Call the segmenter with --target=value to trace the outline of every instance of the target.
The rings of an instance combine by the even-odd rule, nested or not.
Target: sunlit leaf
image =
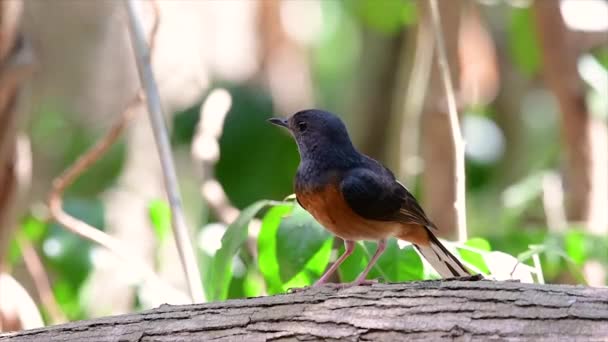
[[[330,233],[325,230],[320,224],[316,222],[312,216],[300,206],[296,205],[291,214],[283,219],[280,224],[277,234],[277,243],[276,247],[279,266],[280,279],[284,283],[288,282],[292,277],[301,272],[309,261],[331,237]],[[323,264],[323,262],[316,266],[324,269],[329,261],[329,255]]]
[[[210,267],[206,273],[208,281],[207,297],[211,300],[223,300],[227,298],[228,290],[232,276],[232,265],[233,259],[239,249],[247,239],[249,222],[261,209],[273,202],[269,201],[263,200],[255,203],[244,209],[239,216],[227,229],[222,239],[222,245],[214,257]]]
[[[367,264],[369,259],[368,254],[363,245],[356,243],[354,252],[339,266],[338,271],[341,282],[349,282],[354,281],[357,277],[364,269]],[[342,255],[346,249],[342,246],[339,250],[339,254]]]
[[[264,289],[263,284],[263,279],[260,274],[252,270],[250,270],[243,281],[243,291],[246,297],[256,297],[262,295]]]
[[[291,288],[299,288],[313,285],[315,281],[319,279],[326,270],[331,254],[333,243],[333,238],[328,238],[319,249],[304,266],[303,270],[297,274],[281,286],[284,292]]]
[[[281,293],[283,289],[279,274],[279,263],[277,257],[277,234],[282,218],[290,213],[293,210],[294,204],[283,204],[272,207],[263,218],[262,225],[258,238],[258,255],[259,269],[263,276],[266,283],[268,294],[274,294]]]
[[[168,205],[165,201],[161,200],[152,200],[148,205],[148,209],[150,218],[154,232],[158,241],[163,243],[171,233],[171,213],[170,209]]]
[[[565,251],[572,261],[578,265],[583,265],[587,258],[587,243],[585,234],[581,231],[573,230],[568,230],[565,235]]]
[[[386,277],[385,280],[391,282],[398,282],[423,279],[424,270],[422,261],[412,245],[405,246],[403,249],[400,249],[395,239],[389,239],[386,250],[377,262],[377,267],[373,268],[370,273],[370,277]],[[372,243],[366,241],[367,248],[370,252],[375,249],[370,248]]]
[[[389,239],[387,246],[385,251],[368,275],[367,279],[379,279],[388,282],[398,282],[423,279],[425,272],[423,263],[411,244],[400,249],[395,239]],[[366,241],[363,246],[358,243],[354,252],[341,266],[339,270],[342,281],[353,281],[364,270],[376,249],[376,243]],[[340,250],[343,252],[344,248]]]

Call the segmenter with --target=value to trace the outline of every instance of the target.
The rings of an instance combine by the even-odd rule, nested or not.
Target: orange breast
[[[297,193],[298,200],[301,204],[317,221],[334,234],[342,239],[355,241],[360,240],[380,240],[394,235],[400,231],[401,224],[394,222],[374,221],[366,219],[356,214],[348,205],[336,185],[328,185],[320,190],[314,191],[301,191]]]

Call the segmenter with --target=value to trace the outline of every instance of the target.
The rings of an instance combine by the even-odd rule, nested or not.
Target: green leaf
[[[388,282],[397,282],[424,279],[425,272],[423,263],[413,246],[409,245],[401,249],[398,245],[396,239],[390,239],[387,243],[387,247],[385,251],[368,275],[367,279],[381,279]],[[339,267],[339,273],[342,281],[353,281],[364,270],[376,249],[375,242],[365,242],[363,246],[357,243],[354,253]],[[344,247],[340,250],[343,254]]]
[[[459,253],[463,260],[479,269],[479,270],[485,274],[489,274],[489,269],[484,259],[483,255],[474,251],[463,249],[459,249]],[[465,242],[465,245],[482,251],[491,251],[491,247],[490,243],[486,240],[482,238],[472,238]]]
[[[299,206],[297,204],[290,215],[281,221],[277,234],[277,243],[276,247],[280,278],[283,283],[287,283],[290,279],[303,270],[307,264],[323,246],[327,241],[332,239],[331,235],[318,223],[314,219],[309,213]],[[322,260],[315,266],[324,270],[329,260],[329,255],[326,261]]]
[[[21,227],[22,231],[27,238],[31,243],[35,244],[41,241],[47,231],[47,225],[40,220],[32,216],[28,216],[22,223]]]
[[[416,19],[416,8],[414,2],[410,1],[384,0],[357,0],[348,2],[347,5],[352,5],[355,12],[363,21],[367,25],[373,29],[382,33],[391,34],[400,31],[406,25],[414,23]]]
[[[84,310],[79,297],[79,289],[72,283],[64,279],[55,279],[52,288],[55,298],[61,309],[67,316],[71,320],[81,320],[86,318]]]
[[[387,248],[370,273],[370,278],[383,277],[386,281],[393,282],[399,282],[413,280],[419,280],[423,279],[424,269],[422,261],[412,245],[405,246],[403,249],[399,249],[396,239],[390,239],[387,244]],[[366,241],[367,250],[371,251],[376,249],[369,248],[374,244]]]
[[[299,288],[312,285],[316,280],[320,278],[325,271],[329,262],[333,244],[333,238],[328,238],[321,246],[321,247],[310,259],[301,272],[298,273],[287,282],[282,285],[283,292],[291,288]]]
[[[246,275],[245,279],[243,281],[243,291],[246,297],[257,297],[262,295],[264,290],[263,285],[263,279],[259,276],[261,275],[253,270],[250,270]]]
[[[159,242],[165,242],[167,238],[171,232],[171,213],[170,209],[168,205],[165,201],[161,200],[152,200],[148,205],[148,209],[149,215],[156,237]]]
[[[48,231],[47,224],[38,219],[30,215],[25,217],[21,223],[20,230],[15,236],[15,237],[11,242],[9,246],[8,259],[10,264],[13,265],[20,259],[22,254],[16,239],[16,236],[20,236],[28,240],[33,246],[37,246],[43,239],[45,235]]]
[[[227,229],[222,239],[222,246],[217,252],[207,273],[207,278],[209,281],[205,282],[210,285],[207,291],[207,297],[211,300],[224,300],[227,298],[228,290],[232,276],[232,263],[234,257],[242,245],[247,240],[249,222],[262,208],[274,202],[266,200],[262,200],[254,203],[243,210],[239,216]]]
[[[369,257],[367,252],[362,244],[359,243],[355,244],[355,249],[351,255],[342,263],[338,269],[338,273],[340,277],[340,282],[349,282],[354,281],[357,277],[364,269],[368,263]],[[339,250],[339,254],[342,255],[346,249],[342,246]]]
[[[281,293],[283,290],[279,274],[279,265],[277,257],[277,234],[282,218],[293,210],[294,204],[283,204],[272,207],[263,218],[260,232],[258,236],[258,257],[259,269],[263,276],[266,283],[268,294],[274,294]]]
[[[515,65],[524,73],[530,76],[534,75],[539,69],[541,64],[539,43],[537,38],[531,10],[528,6],[527,8],[512,7],[509,22],[508,32],[509,34],[509,48],[511,57]]]
[[[584,232],[576,230],[568,230],[565,235],[565,251],[567,254],[575,264],[580,266],[584,264],[587,259],[587,249],[588,251],[587,239]]]

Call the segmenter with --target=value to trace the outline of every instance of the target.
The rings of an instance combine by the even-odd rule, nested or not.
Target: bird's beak
[[[287,128],[289,128],[289,126],[287,120],[288,119],[276,118],[271,118],[267,121],[275,125],[280,126]]]

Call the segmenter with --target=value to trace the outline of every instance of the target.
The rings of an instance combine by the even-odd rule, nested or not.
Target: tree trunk
[[[577,69],[578,58],[581,51],[580,42],[574,40],[572,33],[568,31],[562,18],[558,2],[548,1],[535,1],[534,10],[543,60],[543,73],[547,86],[557,98],[562,115],[562,134],[565,153],[567,198],[570,220],[583,222],[589,231],[602,235],[608,231],[608,216],[605,209],[608,205],[606,177],[606,124],[599,118],[593,118],[585,101],[585,87]]]
[[[23,118],[19,118],[17,108],[20,88],[32,70],[32,56],[19,29],[19,25],[22,3],[14,1],[12,2],[0,2],[0,269],[3,265],[6,252],[11,239],[13,228],[16,224],[17,216],[17,201],[19,192],[23,190],[18,188],[24,186],[24,175],[18,175],[19,170],[17,162],[17,149],[18,131]]]
[[[368,287],[356,287],[339,291],[326,287],[289,294],[195,305],[174,306],[164,305],[156,309],[139,313],[71,323],[44,328],[0,335],[0,341],[203,341],[215,340],[220,341],[357,340],[388,341],[422,339],[431,341],[460,339],[473,340],[597,341],[608,339],[608,289],[565,285],[542,285],[485,281],[424,281],[395,284],[379,284]]]
[[[439,229],[440,236],[452,239],[457,238],[457,230],[456,211],[454,204],[456,197],[454,182],[456,178],[455,169],[454,142],[449,138],[451,134],[446,104],[447,102],[436,55],[434,54],[429,87],[427,94],[425,106],[421,120],[422,137],[421,142],[421,154],[424,161],[424,170],[422,174],[423,190],[423,203],[425,210]],[[445,47],[452,80],[454,85],[460,84],[460,74],[458,54],[458,36],[463,2],[459,0],[453,1],[439,1],[439,9],[441,16],[443,35],[446,43]],[[430,9],[426,5],[422,11],[423,20],[430,22]]]

